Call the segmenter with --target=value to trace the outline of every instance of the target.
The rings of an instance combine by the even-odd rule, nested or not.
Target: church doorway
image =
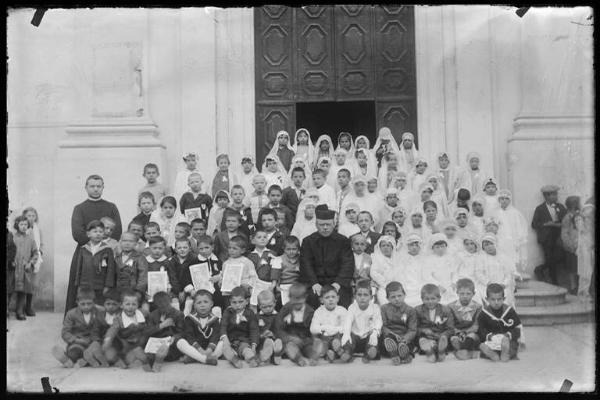
[[[367,136],[372,146],[375,142],[376,136],[376,126],[375,101],[357,101],[355,102],[312,102],[296,103],[296,129],[305,128],[311,133],[311,136],[316,142],[316,138],[322,134],[328,134],[332,139],[337,148],[337,138],[340,132],[347,132],[351,133],[354,139],[361,135]]]
[[[318,5],[295,8],[279,5],[267,5],[254,9],[255,83],[256,121],[256,157],[259,165],[272,146],[278,131],[284,130],[292,135],[300,127],[308,128],[314,141],[322,133],[329,133],[335,143],[340,131],[348,131],[355,137],[363,133],[373,140],[379,127],[388,126],[399,143],[403,132],[410,131],[418,138],[417,121],[414,10],[412,6],[390,5],[381,6],[363,5]]]

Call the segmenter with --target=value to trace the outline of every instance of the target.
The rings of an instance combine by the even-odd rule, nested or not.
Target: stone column
[[[514,201],[530,223],[535,206],[544,200],[539,190],[542,185],[552,183],[560,186],[559,199],[562,203],[567,195],[582,195],[582,202],[593,194],[594,172],[594,139],[592,45],[593,28],[586,18],[593,13],[590,8],[580,7],[571,9],[542,9],[532,8],[523,18],[522,36],[520,45],[522,64],[520,80],[522,104],[520,112],[514,120],[514,131],[508,142],[509,185],[513,188]],[[530,269],[542,262],[541,253],[536,243],[535,232],[529,231]]]

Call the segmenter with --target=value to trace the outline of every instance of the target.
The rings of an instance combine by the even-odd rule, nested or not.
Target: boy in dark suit
[[[292,176],[292,185],[284,189],[282,193],[281,204],[289,208],[292,213],[293,217],[295,218],[297,212],[298,206],[303,197],[305,190],[303,187],[303,184],[306,178],[304,169],[300,167],[295,167],[292,171],[291,178]]]
[[[368,255],[373,254],[375,245],[380,238],[381,234],[375,232],[371,229],[374,223],[373,215],[368,211],[361,211],[358,215],[358,219],[357,221],[360,231],[358,234],[362,235],[366,240],[368,245],[365,251]]]
[[[560,237],[562,219],[566,213],[566,207],[558,202],[558,186],[554,185],[546,185],[541,188],[545,201],[536,207],[533,217],[531,226],[536,231],[538,243],[542,246],[544,257],[544,264],[535,268],[536,277],[541,280],[550,280],[551,284],[558,284],[557,272],[559,264],[564,257],[564,252],[558,241]]]

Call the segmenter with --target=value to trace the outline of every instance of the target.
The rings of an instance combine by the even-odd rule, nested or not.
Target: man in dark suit
[[[544,264],[535,268],[536,277],[541,280],[548,280],[553,284],[557,285],[558,281],[557,274],[558,268],[564,257],[563,250],[558,241],[560,237],[562,219],[566,213],[566,207],[558,202],[558,186],[554,185],[546,185],[541,188],[545,201],[536,207],[532,221],[532,228],[536,231],[538,243],[542,246],[544,257]]]
[[[291,178],[292,176],[292,185],[284,189],[282,193],[281,204],[289,208],[293,216],[293,220],[295,221],[298,206],[304,195],[305,191],[303,187],[303,183],[306,178],[304,169],[300,167],[295,167],[292,171]]]
[[[335,223],[335,212],[328,209],[326,205],[318,205],[315,211],[317,231],[302,240],[300,264],[300,281],[308,286],[310,294],[307,299],[307,303],[316,309],[320,304],[319,299],[322,285],[329,284],[335,287],[339,295],[339,306],[348,307],[352,301],[352,294],[351,283],[354,272],[354,257],[352,252],[350,239],[334,231]]]

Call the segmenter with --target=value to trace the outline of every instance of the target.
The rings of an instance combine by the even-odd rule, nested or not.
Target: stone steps
[[[566,301],[567,290],[561,287],[555,286],[544,282],[532,280],[528,280],[523,282],[517,289],[515,294],[516,304],[517,307],[530,307],[539,306],[543,307],[564,304]]]
[[[541,306],[517,306],[517,311],[520,317],[524,327],[531,326],[542,326],[558,324],[567,324],[589,322],[594,322],[594,311],[592,302],[582,302],[578,297],[570,295],[565,295],[565,302],[561,304]]]

